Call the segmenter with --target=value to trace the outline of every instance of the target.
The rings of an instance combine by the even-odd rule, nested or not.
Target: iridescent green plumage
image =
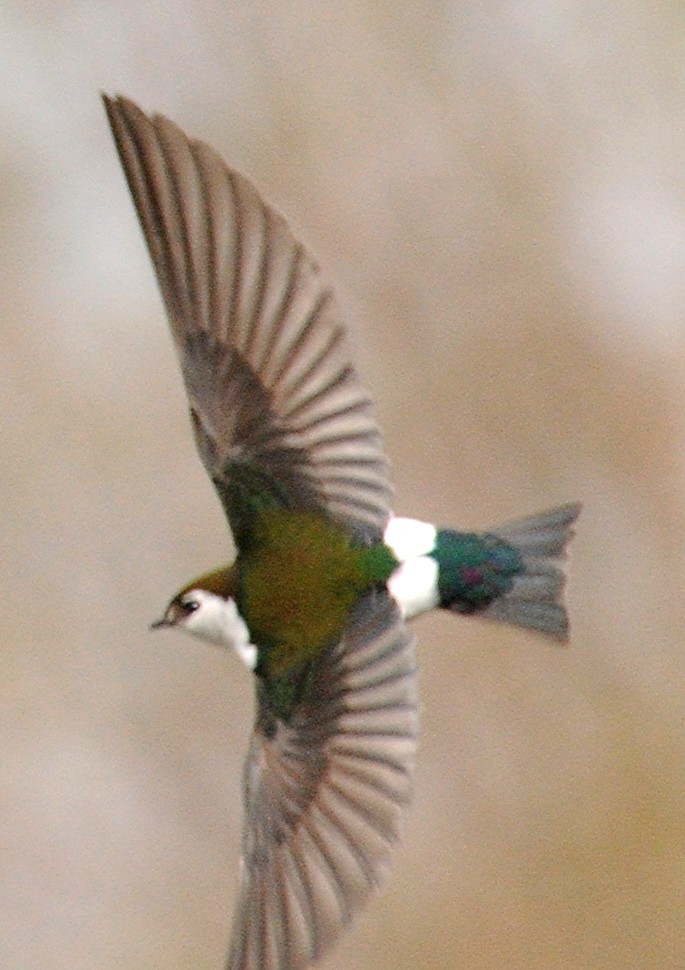
[[[521,556],[515,547],[492,534],[465,533],[443,528],[437,532],[435,549],[432,554],[439,564],[438,590],[442,607],[465,613],[471,613],[483,608],[512,588],[515,576],[523,571],[524,565]]]

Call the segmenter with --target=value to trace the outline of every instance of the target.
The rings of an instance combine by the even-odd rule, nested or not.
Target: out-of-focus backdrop
[[[443,615],[419,621],[423,730],[415,796],[391,879],[327,962],[328,970],[599,970],[685,967],[685,555],[685,14],[680,4],[569,0],[424,2],[174,0],[44,4],[6,0],[0,12],[0,364],[2,513],[0,699],[0,966],[9,970],[218,970],[227,948],[241,824],[240,771],[253,709],[250,680],[236,659],[169,633],[148,634],[147,626],[182,581],[227,557],[228,539],[218,504],[193,449],[181,384],[153,276],[98,97],[99,89],[127,94],[214,145],[293,221],[335,280],[356,336],[362,373],[375,394],[397,483],[397,512],[475,528],[575,498],[586,503],[574,547],[570,601],[574,632],[569,650],[521,634]]]

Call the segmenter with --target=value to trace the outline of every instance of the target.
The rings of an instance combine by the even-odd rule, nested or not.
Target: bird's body
[[[389,471],[369,399],[356,374],[336,300],[309,253],[245,178],[228,168],[205,144],[191,140],[165,118],[147,116],[129,100],[104,98],[108,116],[159,281],[183,372],[197,447],[228,517],[237,550],[235,561],[196,578],[177,592],[157,626],[177,626],[206,641],[234,648],[256,677],[257,716],[244,774],[246,816],[241,880],[228,970],[303,970],[322,955],[377,885],[397,835],[401,811],[409,795],[417,733],[416,674],[412,642],[404,621],[435,608],[511,623],[562,640],[568,635],[563,599],[563,557],[579,507],[571,504],[482,533],[458,531],[391,515]]]
[[[343,530],[316,512],[306,511],[275,510],[260,517],[258,536],[253,548],[241,558],[238,605],[260,650],[256,673],[269,680],[316,656],[322,648],[339,640],[344,630],[352,607],[361,595],[376,586],[385,584],[398,564],[390,552],[382,543],[367,546],[354,544]]]
[[[249,633],[254,652],[247,661],[268,686],[283,674],[290,674],[342,635],[352,606],[364,592],[386,585],[406,620],[436,608],[471,615],[494,606],[495,615],[502,609],[506,595],[517,585],[527,587],[524,597],[520,588],[508,615],[497,617],[562,639],[565,633],[565,612],[558,599],[562,577],[531,571],[530,548],[527,561],[519,547],[496,533],[462,532],[407,518],[390,517],[381,542],[371,545],[356,545],[344,531],[318,513],[286,510],[271,510],[261,513],[253,546],[234,563],[193,580],[181,593],[201,590],[235,603]],[[537,560],[555,559],[561,551],[578,508],[566,505],[499,530],[523,533]],[[233,635],[222,640],[200,625],[191,631],[202,638],[234,647],[246,659],[244,644],[237,645]],[[549,586],[546,600],[539,595],[545,583]]]

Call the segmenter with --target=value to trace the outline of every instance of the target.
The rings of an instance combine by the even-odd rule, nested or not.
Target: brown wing
[[[122,163],[156,271],[184,375],[199,453],[220,496],[239,546],[248,542],[255,503],[276,502],[292,507],[320,509],[336,519],[360,538],[379,537],[386,521],[391,493],[386,460],[368,397],[355,372],[339,307],[314,260],[292,233],[283,218],[268,206],[245,178],[227,167],[210,147],[190,139],[165,117],[147,116],[130,100],[103,98]]]
[[[342,642],[322,655],[310,690],[288,726],[279,722],[273,735],[262,726],[273,723],[260,712],[245,769],[245,824],[241,878],[228,970],[302,970],[322,955],[378,885],[388,864],[391,847],[397,838],[401,811],[409,796],[417,734],[416,677],[412,641],[387,593],[371,593],[357,604]]]

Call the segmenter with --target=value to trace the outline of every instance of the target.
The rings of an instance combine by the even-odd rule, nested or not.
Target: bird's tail
[[[483,534],[466,534],[443,530],[438,531],[436,550],[440,579],[440,607],[456,612],[475,614],[501,622],[540,632],[560,641],[567,640],[569,625],[564,599],[566,547],[573,535],[573,525],[580,512],[581,504],[569,504],[506,524]],[[464,556],[464,542],[466,538],[472,541],[476,559]],[[458,563],[455,569],[454,551],[459,549]]]

